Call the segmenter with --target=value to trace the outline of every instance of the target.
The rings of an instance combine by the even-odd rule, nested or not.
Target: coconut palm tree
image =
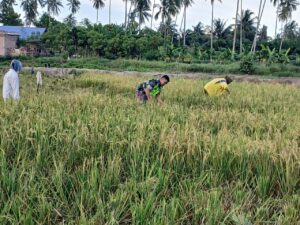
[[[148,0],[135,0],[135,10],[134,8],[133,13],[138,17],[139,23],[139,30],[141,30],[141,25],[146,21],[144,20],[148,20],[148,18],[152,15],[149,13],[150,9],[150,1]]]
[[[49,24],[51,21],[51,13],[54,17],[54,15],[58,15],[60,11],[60,7],[63,7],[61,0],[46,0],[45,2],[45,6],[47,6],[47,9],[49,17]]]
[[[111,24],[111,0],[109,0],[109,24]]]
[[[67,5],[68,5],[70,10],[72,14],[75,14],[80,8],[80,4],[81,4],[79,0],[66,0],[68,1]]]
[[[187,45],[186,44],[186,11],[187,7],[191,6],[193,2],[193,0],[183,0],[182,4],[183,2],[184,12],[183,14],[184,18],[184,25],[183,40],[183,46]]]
[[[235,21],[234,30],[233,44],[232,51],[232,60],[234,59],[235,51],[236,43],[237,27],[238,16],[239,8],[240,0],[237,0],[236,13]]]
[[[255,36],[253,42],[251,49],[251,53],[255,54],[256,50],[257,38],[259,31],[261,20],[264,10],[266,2],[266,0],[260,0],[259,10],[258,15],[257,24]]]
[[[181,1],[179,0],[161,0],[161,4],[156,4],[155,7],[157,7],[159,9],[155,16],[155,20],[157,20],[160,16],[162,21],[161,23],[164,24],[167,19],[170,19],[178,13],[181,6]]]
[[[127,12],[128,0],[123,0],[125,3],[125,18],[124,25],[126,28],[127,22]]]
[[[254,13],[251,11],[247,9],[248,10],[244,11],[241,13],[242,17],[240,15],[238,22],[238,29],[242,30],[242,36],[238,37],[241,39],[244,38],[253,41],[255,33],[255,28],[254,26],[255,22]]]
[[[214,25],[214,6],[215,0],[210,0],[211,2],[211,10],[212,8],[211,15],[212,15],[211,18],[211,45],[210,60],[212,61],[213,43],[213,39]],[[222,0],[217,0],[220,2],[222,2]]]
[[[215,21],[214,19],[214,31],[213,35],[218,39],[222,39],[224,40],[229,38],[231,33],[231,24],[230,26],[226,26],[226,21],[220,19],[216,19]]]
[[[93,6],[97,11],[96,23],[98,23],[98,19],[99,9],[104,7],[105,5],[104,1],[102,0],[92,0],[93,4]]]
[[[296,10],[298,5],[299,5],[299,1],[297,0],[283,0],[280,4],[279,8],[279,12],[278,14],[279,20],[283,23],[285,23],[284,29],[282,30],[280,47],[279,51],[280,53],[282,49],[282,45],[286,35],[285,33],[288,21],[288,20],[292,18],[292,12]]]
[[[26,25],[30,26],[31,24],[35,22],[38,12],[37,13],[38,4],[36,0],[24,0],[21,2],[21,6],[23,10],[25,13],[25,21]]]
[[[274,7],[276,7],[276,14],[275,29],[275,37],[274,35],[275,39],[277,35],[278,18],[279,9],[280,3],[283,1],[281,0],[270,0]]]
[[[243,25],[241,22],[240,31],[240,55],[242,54],[243,50]],[[242,19],[243,17],[243,0],[240,0],[240,6],[241,4],[240,8],[241,12],[240,15]]]

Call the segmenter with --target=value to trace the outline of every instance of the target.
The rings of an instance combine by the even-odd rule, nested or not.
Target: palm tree
[[[46,6],[47,4],[47,9],[49,17],[49,25],[51,21],[51,14],[54,15],[58,15],[60,11],[60,7],[63,7],[61,0],[46,0],[45,3]]]
[[[187,45],[186,44],[186,8],[192,5],[193,1],[194,0],[183,0],[184,12],[183,17],[184,15],[184,25],[183,40],[183,46]]]
[[[243,50],[243,25],[241,22],[240,31],[240,55],[242,54]],[[240,0],[241,10],[241,18],[243,18],[243,0]]]
[[[148,0],[135,0],[135,8],[133,12],[138,18],[139,20],[139,30],[141,30],[141,25],[146,21],[144,20],[148,20],[148,18],[152,15],[149,13],[150,9],[150,1]]]
[[[261,21],[261,20],[264,10],[266,2],[266,0],[260,0],[259,10],[258,14],[258,18],[256,30],[255,36],[253,42],[251,49],[251,53],[255,54],[256,50],[257,38],[258,34]]]
[[[218,39],[222,39],[224,40],[229,38],[231,33],[231,26],[226,26],[226,22],[220,19],[216,19],[215,21],[214,19],[214,31],[213,35]]]
[[[109,0],[109,24],[111,24],[111,0]]]
[[[35,22],[37,14],[38,14],[37,9],[38,5],[36,0],[24,0],[21,2],[21,6],[25,13],[25,21],[26,25],[30,26],[31,24]]]
[[[178,13],[181,6],[181,1],[179,0],[161,0],[161,4],[156,4],[156,8],[157,6],[159,9],[155,16],[156,21],[160,16],[162,20],[162,22],[160,23],[165,24],[166,19],[167,20],[172,18],[171,17],[176,15]]]
[[[71,28],[75,27],[77,22],[76,19],[73,14],[71,14],[64,19],[64,23],[70,28]]]
[[[255,33],[255,28],[254,26],[255,22],[255,18],[253,17],[254,13],[248,9],[245,11],[244,11],[241,13],[242,17],[240,15],[238,22],[238,29],[242,30],[243,31],[239,38],[242,39],[243,39],[244,36],[246,40],[247,39],[253,41]]]
[[[96,23],[98,23],[98,19],[99,9],[104,7],[105,5],[104,1],[102,0],[92,0],[93,2],[93,6],[97,11]]]
[[[128,0],[122,0],[125,1],[125,18],[124,25],[126,28],[127,22],[127,10]]]
[[[234,34],[233,40],[232,55],[232,60],[234,59],[235,51],[236,43],[237,27],[238,16],[239,6],[240,1],[238,0],[237,0],[236,15],[235,19]]]
[[[214,24],[214,6],[215,0],[211,0],[211,9],[212,7],[211,16],[212,14],[211,21],[211,45],[210,60],[212,61],[213,44],[213,38],[214,26],[213,28]],[[223,1],[219,0],[217,1],[221,2]]]
[[[150,26],[152,30],[153,21],[154,13],[155,6],[156,8],[155,0],[154,0],[152,8],[151,21],[151,26]]]
[[[274,35],[275,39],[277,35],[278,18],[279,9],[280,3],[283,1],[281,0],[270,0],[274,7],[276,7],[276,14],[275,29],[275,37]]]
[[[81,4],[79,0],[66,0],[68,1],[67,5],[68,5],[70,10],[72,14],[75,14],[80,8],[80,4]]]
[[[280,4],[278,16],[280,21],[283,23],[285,22],[285,26],[282,32],[281,39],[280,47],[279,52],[281,52],[282,48],[282,46],[284,39],[286,35],[285,33],[287,25],[288,20],[292,18],[292,12],[296,10],[299,4],[298,0],[283,0]]]

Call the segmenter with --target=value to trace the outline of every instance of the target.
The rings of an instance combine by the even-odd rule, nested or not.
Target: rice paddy
[[[0,101],[0,224],[108,224],[151,224],[155,225],[176,224],[234,224],[238,225],[263,224],[294,225],[300,224],[300,89],[296,87],[266,84],[231,83],[231,95],[218,98],[209,98],[203,94],[203,87],[206,81],[200,80],[174,79],[165,87],[162,98],[164,103],[161,107],[155,104],[139,105],[134,98],[136,85],[147,78],[84,74],[78,77],[68,78],[43,78],[44,86],[40,93],[36,93],[35,78],[28,75],[21,75],[21,101],[17,103]]]

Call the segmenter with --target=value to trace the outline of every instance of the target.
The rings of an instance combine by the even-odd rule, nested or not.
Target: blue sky
[[[187,10],[187,27],[191,27],[196,25],[200,21],[206,25],[210,24],[211,12],[210,1],[200,0],[194,0],[194,4],[189,8]],[[215,18],[220,18],[226,21],[228,25],[233,23],[235,14],[236,0],[223,0],[223,4],[217,1],[215,3]],[[266,6],[262,20],[262,24],[268,25],[268,36],[274,36],[275,16],[275,10],[269,0],[267,0]],[[81,0],[81,7],[80,11],[76,14],[77,20],[79,23],[83,18],[87,18],[94,22],[96,21],[96,10],[92,6],[92,2],[89,0]],[[112,23],[120,24],[124,22],[124,4],[123,0],[111,0],[112,8]],[[109,20],[109,1],[107,0],[105,2],[105,7],[99,11],[99,21],[104,24],[107,24]],[[243,0],[243,7],[250,9],[257,15],[260,0]],[[61,13],[57,17],[58,20],[62,20],[69,14],[69,10],[66,4],[66,0],[63,0],[64,8],[61,8]],[[300,5],[297,10],[293,14],[293,19],[300,23]],[[179,27],[182,19],[182,11],[177,19]],[[16,10],[23,15],[22,10],[16,5]],[[154,21],[154,27],[158,27],[159,21]],[[39,8],[39,13],[42,14],[44,10]],[[150,20],[145,24],[150,27]],[[155,0],[156,3],[160,0]]]

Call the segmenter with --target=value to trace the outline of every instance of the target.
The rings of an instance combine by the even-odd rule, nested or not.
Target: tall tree
[[[260,27],[260,25],[261,21],[265,6],[266,2],[266,0],[260,0],[259,10],[258,15],[257,24],[255,36],[253,42],[251,49],[251,53],[254,53],[255,55],[256,50],[257,38]]]
[[[235,19],[234,32],[233,42],[232,53],[232,60],[234,59],[235,51],[236,44],[237,28],[238,14],[239,10],[239,6],[240,0],[237,0],[236,13]]]
[[[32,24],[36,21],[36,19],[38,12],[37,13],[38,4],[36,0],[22,0],[21,5],[22,8],[25,14],[25,21],[26,25],[30,26]]]
[[[254,13],[248,9],[247,10],[242,12],[242,18],[240,15],[238,22],[238,29],[241,29],[242,26],[243,31],[242,36],[238,38],[244,38],[252,42],[254,39],[255,32],[255,28],[254,26],[255,22]]]
[[[77,22],[75,16],[72,14],[71,14],[64,19],[64,23],[70,28],[72,28],[76,26]]]
[[[2,0],[0,3],[0,23],[2,23],[4,25],[19,26],[23,25],[19,14],[14,11],[13,5],[15,4],[15,0]]]
[[[215,21],[214,19],[214,31],[213,35],[218,39],[222,39],[224,40],[229,38],[230,36],[231,38],[231,26],[226,26],[226,22],[220,19],[216,19]]]
[[[151,28],[152,29],[153,22],[154,14],[155,6],[156,8],[155,0],[154,0],[152,8],[151,21],[150,29]]]
[[[214,6],[215,0],[210,0],[211,2],[211,46],[210,59],[212,62],[213,45],[213,40],[214,24]],[[221,2],[223,1],[219,0],[217,1]]]
[[[183,0],[184,14],[183,12],[184,20],[184,25],[183,40],[183,46],[187,45],[186,44],[186,11],[187,7],[191,6],[193,2],[193,0]]]
[[[279,20],[283,23],[285,23],[285,25],[281,35],[281,40],[279,52],[281,52],[283,43],[286,35],[286,29],[288,21],[288,20],[292,18],[292,12],[296,10],[298,5],[299,5],[299,1],[297,0],[285,0],[280,3],[279,12],[278,17],[279,15]]]
[[[104,1],[102,0],[92,0],[93,2],[93,6],[97,11],[96,23],[98,23],[98,19],[99,9],[104,7],[105,5]]]
[[[71,12],[73,14],[77,13],[80,8],[80,4],[81,4],[79,0],[66,0],[68,1],[67,5],[68,5]]]
[[[164,24],[167,20],[172,18],[172,16],[174,16],[178,13],[181,6],[181,1],[179,0],[161,0],[161,4],[156,4],[156,7],[159,9],[155,16],[156,21],[160,16],[161,18],[161,23]]]
[[[125,18],[124,25],[126,28],[127,22],[127,12],[128,0],[122,0],[125,1]]]
[[[279,7],[281,2],[283,1],[281,0],[270,0],[274,7],[276,7],[276,14],[275,29],[275,37],[274,35],[275,39],[277,35],[278,19]]]
[[[111,24],[111,0],[109,0],[109,24]]]
[[[150,1],[148,0],[136,0],[135,3],[135,8],[133,12],[138,18],[139,22],[139,30],[141,30],[141,25],[146,21],[144,20],[148,20],[148,18],[152,15],[149,13],[150,9]]]
[[[243,50],[243,25],[241,22],[240,27],[240,55],[242,54]],[[240,12],[240,17],[243,18],[243,0],[240,0],[240,5],[241,5],[240,9],[241,13]]]
[[[60,12],[60,7],[63,7],[61,0],[45,0],[45,4],[47,7],[47,9],[49,17],[49,25],[51,22],[51,15],[53,15],[54,16],[59,14]]]

